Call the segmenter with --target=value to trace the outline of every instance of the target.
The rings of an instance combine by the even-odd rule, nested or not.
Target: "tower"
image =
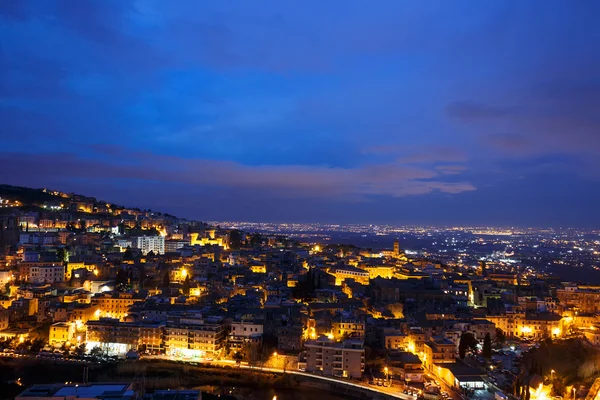
[[[396,238],[394,242],[393,249],[393,250],[395,256],[399,256],[400,254],[400,247],[399,240]]]
[[[483,277],[487,276],[486,263],[486,262],[482,260],[482,261],[479,262],[480,266],[478,270],[478,275]]]

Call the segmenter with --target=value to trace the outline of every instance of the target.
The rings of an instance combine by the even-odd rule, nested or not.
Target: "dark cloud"
[[[430,193],[436,191],[451,193],[476,190],[469,182],[445,182],[438,179],[442,176],[437,171],[391,164],[383,164],[351,169],[316,166],[247,166],[232,162],[196,159],[183,159],[175,157],[141,153],[129,153],[126,158],[121,157],[120,149],[103,146],[93,146],[100,154],[116,156],[107,160],[95,160],[83,158],[71,153],[54,153],[38,154],[22,167],[15,171],[5,171],[4,179],[20,179],[24,181],[47,178],[59,175],[64,178],[109,179],[127,179],[142,180],[164,184],[178,182],[183,184],[199,186],[222,187],[267,191],[275,196],[284,197],[295,196],[313,198],[336,197],[340,198],[382,195],[398,197]],[[24,158],[24,154],[16,153],[0,153],[0,165],[10,165]]]
[[[518,110],[514,108],[492,106],[479,103],[462,101],[460,102],[456,102],[449,104],[446,108],[446,113],[451,117],[456,118],[462,121],[503,118],[513,117],[519,114]]]

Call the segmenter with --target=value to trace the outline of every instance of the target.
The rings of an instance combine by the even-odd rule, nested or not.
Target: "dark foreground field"
[[[108,364],[95,364],[88,366],[89,382],[123,381],[127,382],[138,381],[147,391],[172,388],[199,388],[206,393],[205,399],[210,399],[210,392],[222,400],[231,395],[238,399],[269,400],[276,396],[280,400],[297,400],[312,399],[318,394],[320,400],[340,400],[348,397],[326,392],[305,382],[298,382],[294,376],[257,371],[241,370],[231,367],[194,366],[185,364],[161,361],[139,361]],[[34,384],[64,382],[82,382],[84,373],[84,365],[75,363],[44,361],[28,358],[0,359],[0,400],[12,399],[25,388]],[[21,385],[15,383],[18,379]]]

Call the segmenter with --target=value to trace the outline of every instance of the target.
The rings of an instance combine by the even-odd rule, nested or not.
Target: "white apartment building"
[[[247,343],[259,343],[262,341],[263,329],[263,324],[252,321],[236,321],[231,323],[231,331],[229,337],[229,343],[232,349],[241,349]]]
[[[134,247],[140,249],[144,255],[151,251],[156,254],[165,254],[165,238],[159,235],[157,236],[142,236],[134,238],[133,245],[134,243]]]

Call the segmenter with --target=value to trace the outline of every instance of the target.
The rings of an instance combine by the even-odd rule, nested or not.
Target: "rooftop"
[[[129,383],[93,383],[85,385],[65,385],[61,384],[53,385],[35,385],[18,395],[16,399],[32,397],[41,397],[84,398],[88,399],[95,398],[101,399],[106,398],[131,398],[134,393],[129,388]]]

